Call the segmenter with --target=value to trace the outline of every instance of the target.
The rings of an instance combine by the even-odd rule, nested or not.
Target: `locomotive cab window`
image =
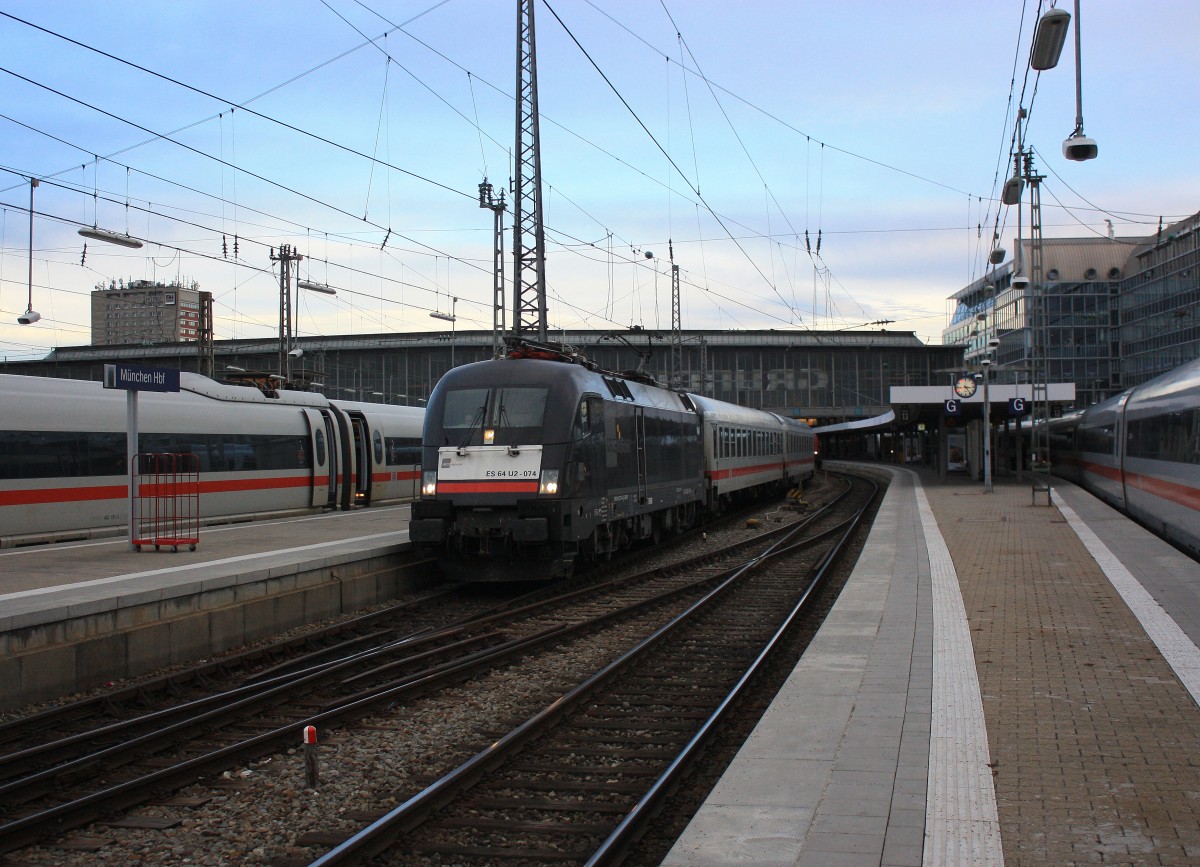
[[[449,391],[446,396],[442,418],[442,422],[445,444],[466,445],[518,445],[541,442],[546,404],[549,390],[544,387],[519,387],[472,388]]]

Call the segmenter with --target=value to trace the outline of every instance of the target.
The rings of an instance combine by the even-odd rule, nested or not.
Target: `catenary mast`
[[[518,336],[523,334],[544,342],[546,338],[546,295],[544,275],[545,251],[541,189],[540,143],[534,17],[535,0],[519,0],[517,39],[517,93],[516,108],[514,218],[514,262],[513,333]]]

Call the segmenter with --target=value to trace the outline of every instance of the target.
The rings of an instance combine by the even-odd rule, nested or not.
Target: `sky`
[[[1029,114],[1022,135],[1041,174],[1045,237],[1105,236],[1137,237],[1200,210],[1200,76],[1194,50],[1200,5],[1166,1],[1082,0],[1059,65],[1038,75],[1027,71],[1028,42],[1044,3],[1015,1],[769,0],[539,0],[535,8],[549,329],[670,329],[672,260],[679,267],[683,329],[878,329],[910,332],[935,345],[952,312],[951,295],[985,273],[994,235],[1012,255],[1017,209],[999,206],[1019,106]],[[480,182],[508,191],[513,168],[517,3],[479,0],[170,0],[0,0],[0,360],[28,360],[90,341],[90,291],[131,280],[176,281],[213,292],[216,339],[278,337],[279,271],[271,257],[285,243],[302,255],[298,277],[337,288],[336,296],[296,292],[296,333],[302,337],[446,330],[430,313],[453,314],[459,331],[492,328],[493,213],[478,204]],[[1100,145],[1097,160],[1064,160],[1060,144],[1075,130],[1075,25],[1080,23],[1083,130]],[[142,239],[140,250],[87,240],[76,230],[93,226]],[[512,209],[505,216],[506,278],[511,281]],[[17,325],[31,298],[41,322]]]

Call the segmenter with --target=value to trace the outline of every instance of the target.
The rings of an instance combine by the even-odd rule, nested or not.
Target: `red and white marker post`
[[[319,769],[317,751],[317,730],[315,726],[309,725],[304,728],[302,737],[306,772],[306,787],[315,789],[319,783]]]

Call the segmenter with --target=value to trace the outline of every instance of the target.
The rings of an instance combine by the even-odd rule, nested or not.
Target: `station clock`
[[[975,394],[977,387],[976,381],[971,377],[962,377],[957,380],[954,386],[954,390],[957,395],[962,398],[970,398]]]

